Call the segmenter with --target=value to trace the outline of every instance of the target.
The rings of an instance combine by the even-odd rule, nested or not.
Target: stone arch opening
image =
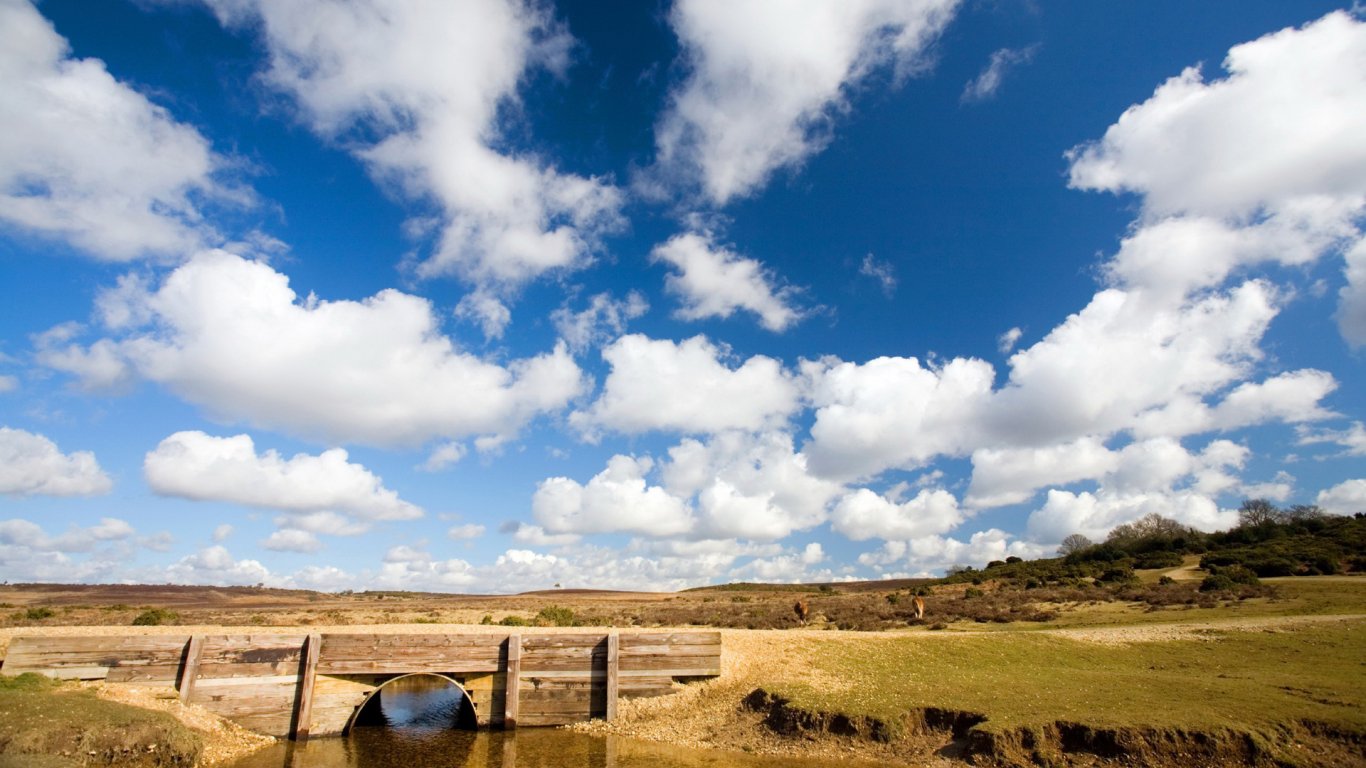
[[[370,692],[352,714],[343,730],[343,735],[350,734],[355,727],[379,727],[421,729],[445,729],[473,731],[477,729],[477,718],[472,698],[457,680],[445,674],[422,672],[394,676],[382,682]]]

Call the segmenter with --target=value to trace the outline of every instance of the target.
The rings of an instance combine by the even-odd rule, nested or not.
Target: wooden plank
[[[491,673],[501,671],[500,659],[495,657],[488,659],[441,659],[437,658],[416,660],[408,659],[320,660],[318,670],[320,674],[341,675],[373,675],[402,674],[418,672],[444,673],[454,675],[476,673]]]
[[[109,668],[105,681],[109,682],[149,684],[160,684],[174,688],[177,684],[182,670],[182,664],[169,665],[126,667],[119,667]]]
[[[507,729],[516,729],[518,718],[522,638],[520,634],[512,634],[507,637],[507,652],[503,726]]]
[[[619,634],[610,634],[607,639],[606,678],[606,706],[605,719],[609,721],[616,720],[619,683]]]
[[[198,674],[203,645],[203,636],[195,635],[189,639],[186,647],[184,664],[178,681],[179,697],[182,702],[188,702],[193,693]]]
[[[720,644],[720,633],[716,631],[701,631],[697,632],[626,633],[622,633],[620,642],[623,650],[633,650],[640,646],[663,645]]]
[[[671,677],[715,677],[721,674],[719,666],[711,668],[694,667],[674,669],[642,670],[621,670],[619,673],[622,678],[666,676]]]
[[[309,736],[312,714],[314,685],[321,644],[321,635],[309,635],[305,643],[303,666],[299,683],[299,692],[293,731],[294,740],[305,743]]]
[[[670,669],[695,669],[704,671],[675,673],[686,675],[700,675],[707,674],[705,670],[720,669],[720,656],[677,657],[669,656],[627,659],[622,659],[621,664],[622,670],[636,671],[644,671]]]

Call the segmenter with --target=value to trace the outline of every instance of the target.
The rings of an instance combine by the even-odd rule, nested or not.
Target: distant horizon
[[[866,0],[841,4],[686,0],[610,9],[582,0],[344,0],[284,5],[255,0],[0,1],[0,286],[0,581],[63,584],[159,584],[498,595],[547,588],[667,592],[727,583],[829,583],[934,577],[953,566],[1050,556],[1070,533],[1095,538],[1153,512],[1206,532],[1232,527],[1246,498],[1366,513],[1366,14],[1357,3],[1252,1],[1230,10],[1161,0],[1141,6]]]

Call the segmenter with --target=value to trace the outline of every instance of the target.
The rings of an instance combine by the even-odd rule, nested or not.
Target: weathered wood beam
[[[516,728],[519,711],[519,698],[522,639],[521,634],[510,634],[507,640],[507,658],[505,674],[505,699],[504,728],[510,730]]]
[[[195,683],[197,679],[203,647],[203,635],[194,635],[189,640],[186,647],[185,660],[182,667],[178,682],[179,696],[182,702],[189,703],[194,691]]]
[[[610,721],[615,719],[617,715],[619,680],[619,635],[615,633],[610,633],[607,638],[606,671],[606,705],[605,720]]]
[[[299,692],[292,737],[295,741],[306,742],[309,736],[312,714],[313,696],[321,643],[321,634],[311,634],[305,640],[302,666],[299,683]]]

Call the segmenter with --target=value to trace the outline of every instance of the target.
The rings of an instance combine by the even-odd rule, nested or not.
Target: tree
[[[1064,556],[1086,549],[1094,545],[1093,541],[1087,537],[1078,533],[1074,533],[1069,535],[1063,539],[1058,548],[1057,553]]]
[[[1164,517],[1156,513],[1150,513],[1134,521],[1118,526],[1111,531],[1106,541],[1121,546],[1128,546],[1145,539],[1161,538],[1170,539],[1190,534],[1191,529],[1173,519]]]
[[[1282,512],[1283,516],[1291,521],[1317,520],[1325,518],[1327,514],[1323,509],[1316,505],[1305,505],[1301,504],[1292,506]]]
[[[1281,522],[1283,517],[1282,512],[1269,501],[1265,499],[1248,499],[1243,502],[1239,510],[1239,527],[1254,527]]]

